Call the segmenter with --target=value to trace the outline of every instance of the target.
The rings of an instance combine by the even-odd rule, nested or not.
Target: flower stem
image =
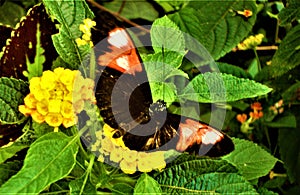
[[[255,57],[257,61],[257,69],[260,73],[261,69],[261,66],[258,54],[257,55],[257,51],[255,47],[253,50],[255,55]]]

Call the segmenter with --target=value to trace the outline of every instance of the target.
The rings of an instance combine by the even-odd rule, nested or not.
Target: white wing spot
[[[128,38],[126,33],[125,30],[118,30],[120,29],[117,30],[110,33],[109,34],[108,42],[112,45],[117,47],[120,48],[125,46],[128,45]]]
[[[126,70],[130,69],[129,68],[128,56],[121,56],[123,57],[119,57],[116,61],[118,66]]]

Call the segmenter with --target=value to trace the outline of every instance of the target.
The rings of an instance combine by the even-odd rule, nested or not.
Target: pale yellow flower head
[[[141,151],[131,150],[127,147],[125,145],[123,141],[123,136],[117,138],[113,138],[113,136],[117,130],[113,129],[109,125],[105,124],[103,127],[103,131],[99,131],[95,134],[97,139],[91,147],[92,151],[101,153],[100,154],[98,161],[104,162],[108,162],[110,161],[118,164],[120,168],[124,173],[131,174],[135,173],[136,171],[145,172],[149,172],[153,170],[160,170],[165,168],[166,164],[164,156],[165,151],[144,152]]]

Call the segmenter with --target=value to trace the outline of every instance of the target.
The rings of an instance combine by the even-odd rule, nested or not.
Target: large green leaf
[[[184,73],[178,74],[178,69],[176,68],[179,68],[182,62],[184,55],[178,53],[173,51],[168,51],[163,53],[160,51],[161,52],[157,52],[154,54],[150,54],[142,56],[143,58],[144,63],[146,63],[147,61],[146,67],[146,71],[151,74],[153,70],[153,75],[155,71],[154,70],[162,72],[159,74],[154,74],[159,76],[160,76],[165,79],[166,79],[171,76],[178,75],[186,76],[186,74]],[[175,74],[171,72],[175,71],[175,68],[177,72]]]
[[[162,194],[162,191],[158,182],[148,175],[148,174],[145,173],[141,175],[139,179],[138,179],[134,189],[134,194],[146,193],[151,194]]]
[[[185,42],[183,33],[178,29],[178,26],[166,16],[163,17],[158,19],[152,24],[150,35],[151,37],[152,46],[155,52],[161,52],[163,48],[164,50],[165,51],[174,51],[181,54],[185,54]]]
[[[287,25],[295,20],[300,19],[300,3],[294,2],[290,2],[286,8],[282,9],[278,15],[279,21],[281,26]]]
[[[167,104],[168,107],[170,105],[167,103],[172,103],[176,100],[177,94],[176,86],[172,83],[153,82],[152,83],[151,81],[150,85],[152,96],[153,101],[155,102],[159,100],[164,100]]]
[[[218,73],[206,73],[198,75],[190,82],[179,96],[180,98],[205,103],[222,102],[239,100],[245,98],[250,98],[260,96],[269,93],[272,89],[266,86],[256,82],[252,80],[240,78],[228,74]]]
[[[11,78],[2,77],[1,79],[0,77],[0,110],[4,111],[6,112],[0,112],[0,122],[8,122],[12,123],[14,122],[16,123],[21,120],[24,116],[18,110],[18,106],[22,104],[24,98],[28,91],[28,86],[24,81]]]
[[[277,159],[270,154],[255,143],[245,140],[244,140],[233,138],[233,141],[235,146],[235,150],[226,156],[222,157],[222,159],[224,159],[228,161],[239,169],[239,171],[247,180],[251,180],[264,176],[269,173],[269,172],[274,166],[278,159]]]
[[[53,133],[46,134],[46,135],[36,140],[31,146],[26,156],[23,167],[17,174],[12,177],[5,183],[0,187],[0,194],[7,193],[16,194],[21,193],[25,194],[26,193],[37,194],[52,183],[68,175],[74,166],[76,161],[76,154],[78,150],[78,147],[76,143],[77,139],[76,137],[72,139],[73,138],[68,137],[62,133]]]
[[[300,24],[299,24],[293,28],[286,36],[281,43],[278,49],[272,59],[272,64],[263,68],[261,72],[257,75],[257,79],[260,80],[268,80],[272,78],[278,77],[286,73],[294,68],[299,65],[300,65]]]
[[[279,130],[279,150],[281,158],[284,162],[284,165],[287,170],[287,173],[291,182],[293,182],[297,181],[298,184],[300,181],[300,133],[300,129],[298,128],[283,128]]]
[[[192,160],[175,165],[165,169],[164,171],[163,171],[154,177],[160,185],[164,193],[175,193],[179,194],[184,193],[195,193],[199,194],[203,193],[216,194],[227,194],[248,193],[257,194],[254,189],[249,182],[248,182],[241,176],[236,173],[236,169],[231,165],[225,161],[220,160],[201,159],[197,160]]]
[[[52,36],[54,46],[62,59],[69,64],[72,65],[72,68],[77,69],[81,63],[87,51],[82,51],[78,46],[75,41],[75,39],[80,37],[82,33],[79,29],[79,25],[82,24],[85,18],[93,18],[94,16],[90,9],[88,7],[85,1],[72,1],[66,0],[58,1],[48,0],[44,0],[43,2],[45,6],[50,12],[51,15],[57,19],[60,24],[60,29],[59,33]]]
[[[188,6],[185,7],[178,12],[169,16],[179,27],[183,31],[189,34],[198,40],[211,54],[215,60],[220,58],[230,51],[245,37],[246,37],[251,30],[256,20],[256,6],[255,1],[241,0],[224,1],[215,0],[211,1],[191,1]],[[243,11],[246,10],[251,10],[253,14],[251,17],[246,18],[243,16],[236,13],[238,11]]]
[[[153,21],[158,17],[158,13],[155,9],[150,3],[145,0],[141,0],[137,1],[125,1],[125,3],[126,4],[122,5],[124,2],[122,1],[114,1],[106,3],[104,3],[104,6],[110,10],[114,11],[115,12],[119,12],[119,11],[122,6],[122,10],[120,14],[120,15],[125,17],[129,19],[143,19],[151,21]]]

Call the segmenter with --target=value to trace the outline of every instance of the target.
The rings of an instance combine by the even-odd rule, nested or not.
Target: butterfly
[[[122,137],[125,146],[132,150],[142,151],[175,149],[181,152],[187,152],[199,155],[216,156],[226,155],[234,149],[233,143],[229,136],[214,128],[204,123],[189,117],[171,113],[164,100],[153,101],[149,82],[145,68],[139,55],[131,38],[125,29],[117,25],[113,16],[108,17],[109,13],[102,13],[101,16],[106,15],[109,21],[105,23],[105,27],[98,26],[97,28],[101,28],[105,38],[100,41],[94,48],[97,59],[99,76],[95,94],[100,113],[105,123],[115,130],[114,138]],[[102,24],[104,20],[95,23]]]

